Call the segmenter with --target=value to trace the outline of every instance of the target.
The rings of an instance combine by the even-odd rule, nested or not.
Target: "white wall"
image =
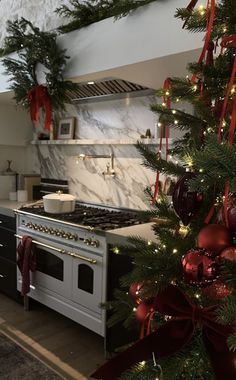
[[[28,113],[20,107],[17,107],[13,105],[0,104],[0,145],[9,145],[26,146],[32,138],[32,124]]]
[[[13,105],[4,104],[0,104],[0,172],[6,170],[7,166],[7,160],[12,160],[12,169],[18,172],[27,173],[37,170],[37,158],[32,150],[35,149],[28,144],[32,140],[33,132],[33,127],[28,113],[24,110]]]

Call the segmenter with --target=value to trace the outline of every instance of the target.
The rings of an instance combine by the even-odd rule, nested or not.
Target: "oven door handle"
[[[97,260],[89,258],[86,257],[73,252],[65,251],[67,250],[57,248],[50,245],[45,244],[34,240],[32,240],[32,243],[39,245],[44,247],[58,252],[62,254],[66,254],[72,257],[77,258],[90,263],[93,264],[97,264]],[[15,237],[21,239],[24,237],[16,234],[15,233]]]
[[[65,253],[72,257],[77,258],[90,263],[93,264],[97,264],[97,260],[89,258],[73,252],[66,251]]]
[[[53,246],[42,243],[35,240],[32,240],[32,244],[33,243],[37,245],[41,245],[40,246],[53,250],[62,254],[64,254],[67,252],[63,249],[61,249],[54,247]],[[21,239],[24,237],[16,234],[14,236],[17,238]]]

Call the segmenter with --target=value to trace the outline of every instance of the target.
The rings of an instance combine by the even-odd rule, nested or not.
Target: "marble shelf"
[[[79,139],[57,140],[35,140],[30,143],[33,145],[133,145],[137,143],[138,141],[148,145],[155,145],[159,143],[160,141],[159,139],[155,139],[148,138],[144,139],[138,139],[140,140],[132,139]],[[169,139],[169,144],[172,144],[173,140],[174,139]],[[163,139],[163,145],[165,145],[165,139]]]

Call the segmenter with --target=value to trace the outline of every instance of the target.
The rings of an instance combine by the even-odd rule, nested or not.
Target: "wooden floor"
[[[40,304],[34,301],[32,302],[30,311],[24,311],[23,306],[0,293],[0,330],[15,340],[27,349],[60,373],[66,380],[70,380],[74,379],[79,380],[90,379],[89,375],[95,369],[104,361],[103,338],[70,320]]]

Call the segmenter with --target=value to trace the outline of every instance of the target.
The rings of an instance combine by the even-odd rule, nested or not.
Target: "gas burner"
[[[87,226],[94,228],[98,230],[110,230],[140,224],[145,222],[139,219],[137,212],[122,210],[117,210],[95,207],[88,206],[80,204],[76,204],[74,213],[52,214],[45,212],[42,204],[38,203],[19,209],[25,212],[58,220],[80,225]]]

